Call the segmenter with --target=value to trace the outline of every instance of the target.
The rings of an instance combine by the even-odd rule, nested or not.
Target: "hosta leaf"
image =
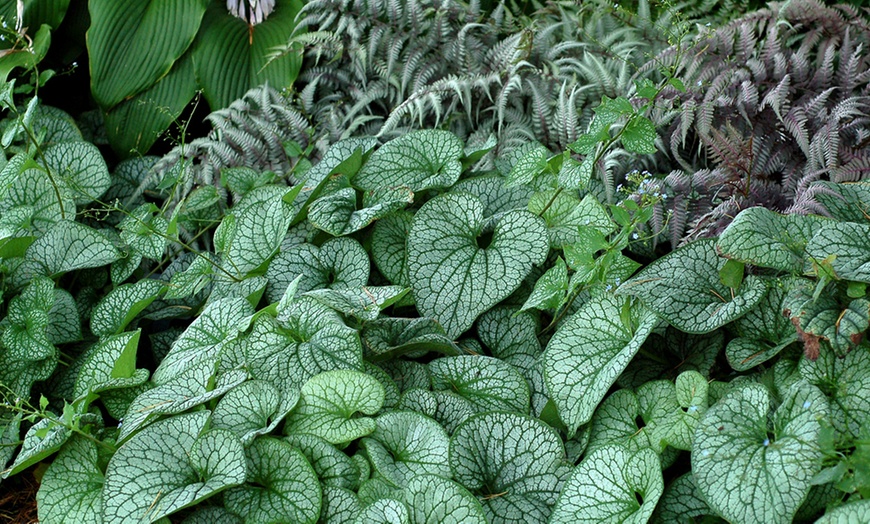
[[[323,484],[322,488],[323,496],[319,522],[326,524],[344,524],[349,522],[353,522],[355,518],[363,509],[356,494],[350,490],[338,487]]]
[[[272,48],[285,45],[293,33],[296,16],[304,3],[297,0],[276,0],[273,12],[259,24],[251,25],[229,13],[226,6],[218,3],[211,3],[202,21],[202,25],[192,49],[196,78],[212,110],[227,107],[235,100],[241,98],[248,90],[265,83],[277,89],[289,88],[297,77],[301,64],[301,50],[295,49],[271,60]]]
[[[373,362],[378,362],[392,359],[407,353],[435,351],[447,355],[456,355],[461,353],[461,349],[453,340],[446,336],[442,327],[431,318],[406,318],[384,317],[365,324],[361,334],[366,358]]]
[[[312,203],[308,209],[308,219],[316,227],[334,236],[348,235],[366,227],[375,221],[401,209],[413,201],[413,193],[406,187],[393,188],[387,187],[366,193],[366,201],[363,208],[357,209],[357,192],[352,188],[345,188],[333,193],[321,197]]]
[[[651,521],[656,524],[662,524],[678,522],[690,522],[699,517],[716,514],[709,507],[695,484],[691,472],[679,477],[668,485],[665,489]]]
[[[722,234],[716,246],[721,256],[758,266],[776,269],[787,272],[798,273],[802,272],[806,263],[806,247],[816,230],[829,221],[817,216],[792,214],[782,215],[763,207],[751,207],[740,212]]]
[[[481,411],[513,411],[525,414],[529,411],[530,392],[527,382],[517,369],[503,360],[491,357],[469,355],[435,359],[429,364],[434,390],[445,390],[452,391],[469,400]]]
[[[197,503],[229,487],[241,484],[245,478],[245,459],[241,442],[227,430],[204,431],[210,414],[207,410],[172,417],[154,424],[132,438],[117,450],[108,464],[103,492],[104,516],[110,522],[125,522],[133,519],[154,522],[160,518]]]
[[[227,508],[236,513],[244,516],[246,523],[291,522],[303,524],[316,522],[320,512],[322,492],[316,474],[302,453],[286,442],[271,437],[260,437],[247,449],[248,483],[229,490],[224,494],[224,502]]]
[[[799,368],[801,377],[818,387],[830,399],[831,421],[836,429],[854,438],[859,438],[862,425],[866,425],[870,417],[870,351],[859,348],[850,352],[842,358],[838,358],[833,352],[826,349],[821,352],[819,358],[814,361],[807,359],[800,359]]]
[[[111,182],[109,172],[102,155],[97,147],[89,142],[80,141],[58,143],[45,148],[42,158],[49,169],[63,184],[70,193],[76,204],[81,205],[87,204],[102,196],[110,186]]]
[[[284,440],[303,453],[317,475],[323,486],[331,486],[353,490],[359,486],[360,472],[355,462],[343,452],[322,438],[308,434],[298,434],[285,437]]]
[[[798,383],[790,389],[772,417],[772,427],[768,425],[771,397],[763,385],[745,384],[733,389],[707,411],[698,427],[692,452],[692,469],[698,487],[711,507],[726,519],[741,522],[789,523],[810,489],[810,479],[820,470],[821,456],[817,441],[821,427],[819,420],[827,415],[827,401],[818,389],[805,383]]]
[[[484,205],[476,197],[459,193],[449,193],[428,201],[416,214],[408,240],[408,264],[411,283],[419,310],[424,315],[433,317],[440,322],[449,336],[455,337],[469,328],[478,315],[510,295],[521,283],[531,270],[533,264],[542,264],[549,250],[543,221],[526,211],[511,211],[504,214],[495,225],[491,243],[483,248],[479,247]]]
[[[210,304],[173,344],[169,352],[154,372],[152,379],[156,384],[165,384],[199,362],[215,363],[226,344],[236,338],[240,331],[247,329],[247,319],[253,312],[251,307],[243,298],[222,299]]]
[[[444,427],[448,433],[452,434],[458,426],[477,413],[478,409],[469,400],[450,391],[430,391],[419,388],[413,388],[406,391],[402,396],[396,409],[412,410],[430,417]]]
[[[123,331],[128,324],[143,310],[157,298],[165,284],[159,280],[143,279],[134,283],[120,285],[108,293],[91,311],[91,331],[98,336],[117,334]]]
[[[321,289],[309,291],[305,295],[313,298],[317,301],[345,315],[351,316],[363,321],[374,321],[379,315],[381,310],[401,300],[410,290],[399,286],[364,286],[357,289]]]
[[[311,244],[300,244],[281,251],[271,262],[266,274],[269,281],[267,296],[271,303],[278,301],[291,281],[301,274],[302,278],[299,284],[299,293],[321,288],[342,289],[358,288],[367,284],[370,270],[369,259],[365,249],[355,240],[345,237],[325,241],[319,248]]]
[[[370,434],[376,429],[376,422],[373,418],[356,416],[357,411],[370,416],[377,413],[383,406],[385,391],[376,378],[361,372],[346,370],[323,372],[312,378],[302,386],[300,400],[295,410],[288,418],[285,430],[286,434],[301,433],[309,433],[323,438],[333,444],[345,443]]]
[[[656,152],[655,141],[657,137],[655,126],[652,121],[645,117],[641,116],[635,116],[629,120],[625,127],[621,136],[622,144],[627,151],[642,154],[651,154]]]
[[[96,443],[76,434],[65,444],[44,474],[36,497],[37,503],[39,522],[47,524],[102,524],[103,517],[101,492],[104,484],[104,475],[99,465],[99,451]]]
[[[412,524],[410,518],[409,509],[403,502],[392,499],[380,499],[365,507],[353,522],[353,524]]]
[[[440,130],[421,130],[409,133],[388,142],[375,151],[353,180],[354,185],[365,190],[375,190],[380,188],[406,186],[415,193],[429,188],[451,187],[458,179],[462,170],[460,161],[463,151],[462,142],[451,132]]]
[[[486,413],[471,418],[457,428],[450,442],[450,461],[454,479],[483,499],[482,504],[488,520],[491,524],[514,523],[546,523],[560,490],[565,472],[560,463],[564,456],[564,449],[557,433],[541,421],[517,414],[497,413]]]
[[[268,382],[256,380],[247,381],[227,392],[218,402],[214,409],[212,417],[212,427],[226,429],[235,434],[244,445],[248,445],[258,436],[270,433],[281,423],[286,415],[296,404],[298,400],[298,392],[294,395],[292,391],[282,395],[280,391]]]
[[[819,228],[808,244],[807,249],[808,254],[815,259],[821,261],[830,258],[831,266],[838,278],[848,280],[870,283],[870,247],[867,243],[867,239],[870,235],[870,225],[847,222],[835,222],[826,224]]]
[[[54,225],[41,237],[36,240],[27,250],[26,257],[40,264],[45,275],[51,276],[79,269],[98,267],[109,264],[122,256],[108,239],[92,228],[85,225],[69,221],[61,221]]]
[[[403,497],[410,511],[410,522],[414,524],[486,524],[487,521],[482,507],[476,498],[464,488],[455,482],[440,476],[425,474],[413,477],[403,491]]]
[[[572,435],[579,426],[589,421],[596,407],[616,379],[626,367],[657,323],[656,317],[643,307],[631,308],[631,325],[626,325],[621,314],[628,305],[625,299],[608,294],[603,294],[585,305],[559,328],[550,341],[543,355],[544,378],[551,398],[558,408],[559,416]]]
[[[619,522],[644,524],[649,520],[664,489],[661,469],[657,455],[651,449],[643,449],[633,452],[621,446],[611,445],[599,448],[587,455],[574,470],[566,482],[549,522],[578,524],[582,523]]]
[[[268,381],[283,391],[298,389],[312,377],[322,372],[343,369],[362,370],[362,352],[359,336],[356,330],[346,327],[334,313],[306,296],[292,304],[288,322],[283,327],[274,319],[268,316],[259,317],[254,324],[252,332],[242,343],[245,365],[254,378]]]
[[[418,413],[397,411],[381,415],[376,419],[377,427],[374,432],[362,440],[364,446],[375,470],[388,481],[399,487],[408,486],[411,481],[421,475],[431,474],[450,479],[451,473],[449,462],[449,439],[443,428],[435,421]]]
[[[159,1],[141,2],[133,0],[99,0],[89,5],[91,24],[87,39],[90,59],[92,92],[96,101],[105,109],[109,109],[125,99],[149,87],[169,71],[172,65],[191,43],[199,27],[206,5],[205,0],[184,0],[168,5]],[[158,47],[151,45],[156,35],[166,36]]]
[[[378,221],[373,229],[371,251],[373,259],[379,271],[393,284],[405,286],[411,285],[408,274],[406,242],[413,220],[413,214],[409,212],[399,212]]]
[[[648,307],[675,327],[689,333],[703,333],[711,331],[743,315],[757,305],[765,295],[766,288],[762,281],[751,275],[745,278],[740,289],[736,290],[724,286],[719,279],[719,271],[726,260],[717,256],[714,247],[715,240],[703,240],[694,242],[651,263],[619,288],[618,293],[636,296]]]
[[[214,364],[203,362],[192,366],[170,381],[147,390],[138,395],[130,404],[119,427],[118,442],[123,441],[136,431],[162,415],[181,413],[191,408],[219,397],[244,381],[247,377],[245,372],[240,370],[228,373],[214,383]]]
[[[581,228],[590,227],[605,235],[613,231],[615,227],[607,212],[594,196],[588,195],[581,200],[571,194],[554,190],[550,190],[535,194],[531,199],[528,205],[528,210],[543,217],[547,225],[551,246],[555,248],[581,241],[582,237],[579,232]]]

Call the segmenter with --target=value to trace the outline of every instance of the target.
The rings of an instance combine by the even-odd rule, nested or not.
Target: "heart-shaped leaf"
[[[560,327],[549,342],[543,357],[544,378],[551,398],[558,408],[559,416],[572,435],[579,426],[589,421],[596,407],[618,376],[624,370],[658,322],[655,316],[643,307],[630,308],[631,319],[627,326],[622,314],[628,305],[626,299],[605,293],[586,304]]]
[[[589,453],[574,470],[566,482],[549,522],[553,524],[619,522],[643,524],[649,520],[664,489],[664,485],[658,455],[648,448],[632,452],[618,445],[607,445]]]
[[[692,452],[692,470],[698,487],[711,507],[726,519],[739,522],[789,523],[808,492],[811,478],[820,470],[822,455],[817,443],[821,427],[820,420],[828,415],[827,400],[817,388],[801,382],[789,389],[782,403],[770,418],[770,395],[762,385],[749,383],[734,388],[708,410],[698,426]]]
[[[524,210],[506,212],[497,222],[489,245],[481,247],[479,237],[483,232],[483,204],[475,197],[460,193],[449,193],[428,201],[416,214],[408,239],[408,263],[410,280],[418,308],[423,315],[433,317],[440,322],[449,336],[456,337],[469,328],[477,316],[508,296],[516,289],[531,270],[533,265],[543,263],[549,249],[545,228],[541,219]]]
[[[227,488],[244,482],[246,470],[243,445],[233,434],[225,430],[204,431],[210,414],[207,410],[172,417],[154,424],[133,437],[116,451],[108,465],[103,493],[104,515],[107,520],[120,522],[145,519],[151,522],[201,501]]]

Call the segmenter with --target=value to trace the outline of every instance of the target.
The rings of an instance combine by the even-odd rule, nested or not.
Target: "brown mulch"
[[[32,471],[27,471],[0,482],[0,523],[7,524],[32,524],[38,522],[36,500],[36,495],[39,485],[33,476]]]

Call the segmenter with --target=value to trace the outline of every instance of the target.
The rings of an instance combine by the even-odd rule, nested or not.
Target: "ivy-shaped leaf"
[[[395,411],[378,416],[376,420],[377,426],[374,432],[362,440],[375,471],[397,487],[408,486],[411,481],[421,475],[431,474],[450,479],[451,473],[449,462],[449,439],[447,434],[437,422],[419,413]]]
[[[285,433],[308,433],[318,436],[334,444],[346,443],[372,433],[376,428],[376,422],[373,418],[356,416],[357,411],[370,416],[381,410],[384,400],[385,390],[376,378],[361,372],[346,370],[324,372],[313,377],[302,386],[300,400],[295,410],[288,418]]]
[[[559,328],[550,341],[543,355],[544,378],[551,398],[558,408],[559,416],[569,429],[569,435],[573,435],[577,428],[589,421],[596,407],[618,376],[626,367],[657,323],[656,317],[643,307],[630,308],[626,299],[608,294],[603,294],[585,305]],[[627,326],[623,311],[630,311],[630,321]]]
[[[805,383],[798,383],[787,392],[782,403],[770,418],[770,395],[763,386],[749,383],[734,388],[708,410],[698,427],[692,452],[692,470],[698,487],[711,507],[726,519],[741,522],[789,523],[810,489],[810,480],[820,469],[822,456],[817,443],[821,426],[819,421],[828,414],[827,400],[818,389]]]
[[[91,331],[98,336],[111,335],[121,333],[132,320],[157,298],[164,285],[161,281],[149,279],[143,279],[134,283],[120,285],[108,293],[91,311]]]
[[[468,355],[436,359],[429,363],[433,389],[452,391],[472,402],[479,411],[512,411],[524,414],[529,412],[530,392],[527,382],[517,369],[505,361],[492,357]]]
[[[418,308],[423,315],[431,316],[440,322],[449,336],[455,337],[467,330],[479,315],[511,294],[532,269],[532,265],[543,263],[549,249],[543,222],[527,211],[511,211],[504,214],[495,225],[490,244],[482,247],[479,238],[483,224],[483,204],[475,197],[460,193],[449,193],[428,201],[416,214],[408,240],[408,264],[411,283]]]
[[[28,249],[26,254],[27,258],[40,264],[45,275],[52,276],[79,269],[104,266],[120,258],[120,254],[111,241],[92,228],[80,223],[68,221],[61,221],[54,225],[41,237],[36,240]]]
[[[325,241],[319,248],[311,244],[301,244],[282,251],[272,260],[266,273],[269,283],[267,290],[267,297],[272,302],[278,301],[291,281],[301,274],[302,278],[299,284],[299,293],[321,288],[342,289],[358,288],[367,284],[370,270],[369,258],[364,248],[355,240],[345,237],[341,237]]]
[[[599,448],[588,454],[574,470],[566,482],[549,522],[555,524],[569,523],[574,524],[608,522],[644,523],[649,520],[664,489],[664,485],[658,457],[651,449],[642,449],[632,452],[618,445],[610,445]]]
[[[104,475],[99,465],[100,458],[97,444],[81,436],[75,435],[65,444],[44,474],[36,497],[37,503],[39,522],[47,524],[103,524],[102,499],[101,494],[104,483]]]
[[[829,220],[817,216],[792,214],[782,215],[763,207],[751,207],[740,212],[722,234],[716,246],[717,250],[722,256],[757,266],[771,268],[793,273],[802,273],[807,262],[806,247],[815,232]]]
[[[303,453],[317,475],[323,487],[332,486],[350,490],[357,489],[360,481],[360,471],[353,459],[322,438],[308,434],[298,434],[285,437],[284,440],[299,450]]]
[[[353,180],[354,185],[365,190],[375,190],[381,188],[405,186],[415,193],[426,189],[452,186],[458,179],[462,169],[460,161],[463,151],[463,145],[459,138],[447,131],[439,130],[420,130],[403,135],[388,142],[375,151]]]
[[[560,465],[565,451],[557,433],[541,421],[523,415],[493,412],[472,417],[457,428],[450,441],[450,463],[455,479],[480,498],[489,523],[493,524],[514,523],[546,523],[569,468]]]
[[[249,302],[239,298],[219,300],[210,304],[173,344],[169,352],[154,372],[152,379],[156,384],[165,384],[177,377],[191,367],[201,362],[216,363],[223,348],[248,327],[248,319],[253,312]]]
[[[719,278],[719,271],[726,261],[717,256],[714,247],[715,240],[700,240],[692,243],[654,261],[619,288],[618,293],[636,296],[648,307],[675,327],[689,333],[707,333],[745,314],[759,303],[765,295],[766,287],[760,279],[751,275],[745,278],[740,289],[735,290],[722,284]]]
[[[97,147],[89,142],[79,141],[75,142],[64,142],[51,145],[43,151],[42,158],[47,166],[59,179],[70,193],[76,204],[81,205],[87,204],[102,196],[110,186],[111,182],[109,172],[102,155]]]
[[[292,391],[282,395],[280,391],[268,382],[256,380],[247,381],[227,392],[218,402],[214,409],[212,417],[212,427],[226,429],[237,435],[245,446],[251,443],[256,437],[270,433],[282,422],[287,414],[296,404],[298,400],[298,392],[294,395]]]
[[[870,248],[867,244],[867,239],[870,235],[870,225],[847,222],[833,222],[826,224],[819,228],[808,244],[807,251],[810,256],[819,261],[829,259],[831,266],[838,278],[848,280],[870,283]]]
[[[302,453],[286,442],[270,437],[259,437],[246,449],[247,463],[247,484],[226,491],[224,501],[228,509],[245,517],[245,522],[291,522],[303,524],[316,522],[320,512],[322,492],[316,474]]]
[[[132,438],[117,450],[108,464],[103,492],[104,516],[110,522],[125,522],[131,520],[146,520],[151,522],[206,499],[227,488],[244,482],[246,469],[243,446],[231,432],[224,430],[204,431],[210,415],[206,410],[172,417],[154,424]]]

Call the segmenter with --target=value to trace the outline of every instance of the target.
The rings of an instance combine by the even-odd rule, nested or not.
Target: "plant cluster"
[[[870,520],[870,189],[864,169],[864,12],[803,1],[719,19],[730,3],[706,2],[684,16],[708,16],[722,27],[675,25],[659,43],[640,41],[680,9],[609,5],[596,13],[583,4],[514,5],[315,0],[303,9],[302,29],[271,60],[305,41],[338,62],[303,69],[297,94],[262,85],[209,117],[213,132],[181,143],[167,154],[108,162],[71,116],[32,97],[47,78],[37,68],[46,46],[21,36],[12,55],[25,73],[0,88],[0,289],[0,472],[4,484],[33,475],[40,523],[135,522],[469,523],[728,522],[862,522]],[[273,3],[230,1],[228,8],[254,26]]]

